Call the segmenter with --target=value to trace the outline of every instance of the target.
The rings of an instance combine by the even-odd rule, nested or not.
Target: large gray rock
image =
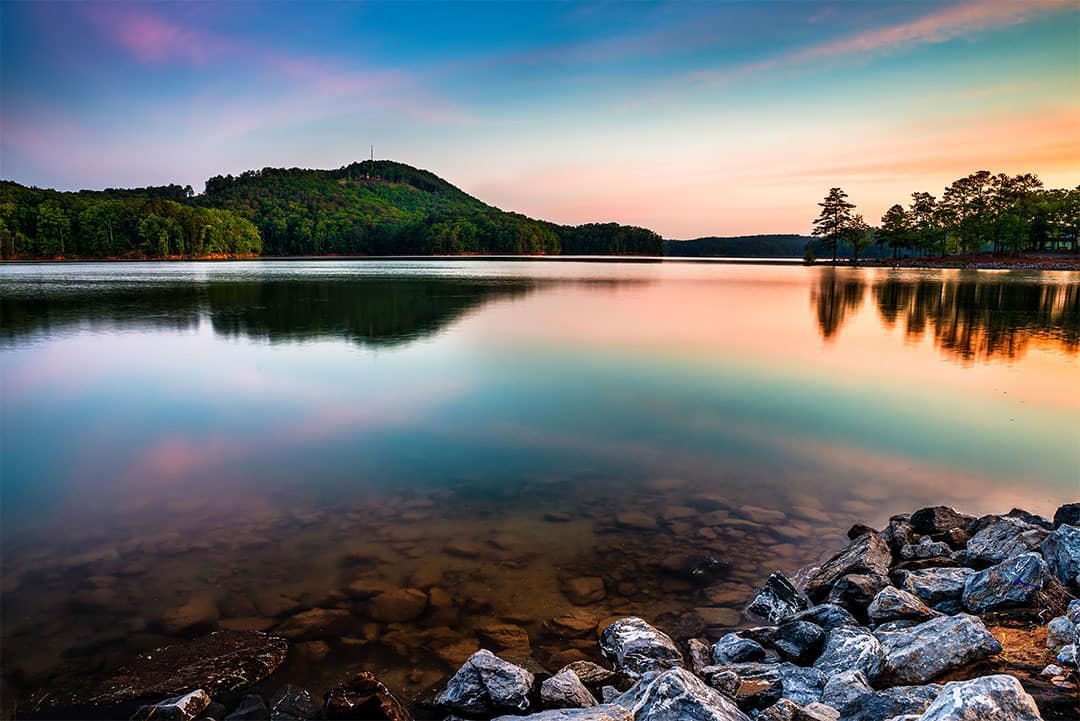
[[[270,710],[266,703],[260,695],[256,694],[246,694],[236,708],[225,716],[224,721],[270,721]]]
[[[848,574],[835,581],[830,589],[826,599],[829,603],[840,605],[850,611],[857,618],[864,621],[867,617],[867,610],[877,593],[890,584],[889,577],[878,574]]]
[[[997,564],[1020,555],[1029,553],[1039,549],[1040,545],[1049,534],[1046,529],[1017,518],[999,517],[977,533],[968,542],[966,548],[968,562],[975,564]]]
[[[840,716],[836,709],[824,705],[820,703],[812,703],[805,706],[783,697],[780,701],[759,713],[756,717],[757,721],[838,721]]]
[[[1058,649],[1065,645],[1076,642],[1080,630],[1071,622],[1067,616],[1059,616],[1052,619],[1047,625],[1047,648],[1054,652]]]
[[[786,662],[778,665],[782,697],[804,706],[822,701],[822,696],[827,679],[826,675],[818,669],[810,667],[802,667]]]
[[[1042,717],[1032,697],[1026,693],[1017,678],[1006,675],[992,675],[970,680],[948,683],[918,719],[926,721],[1042,721]]]
[[[613,663],[615,669],[635,678],[650,671],[659,671],[683,665],[683,657],[671,638],[638,617],[627,617],[614,622],[600,634],[600,647],[605,657]]]
[[[544,705],[549,708],[576,708],[597,706],[598,702],[574,672],[569,670],[564,670],[545,680],[541,685],[541,699]]]
[[[529,697],[535,682],[533,673],[499,658],[486,649],[481,649],[473,654],[459,669],[449,681],[446,689],[436,696],[435,703],[449,710],[472,715],[492,715],[503,712],[526,711],[530,706]]]
[[[841,626],[829,632],[823,652],[814,663],[814,667],[821,671],[828,677],[843,671],[860,669],[872,684],[881,672],[884,660],[880,641],[869,630],[859,627]]]
[[[780,623],[791,618],[801,611],[807,608],[809,604],[807,600],[782,573],[774,572],[769,577],[763,586],[758,591],[746,609],[772,623]]]
[[[1054,530],[1041,544],[1041,551],[1050,572],[1056,576],[1062,584],[1076,591],[1080,591],[1080,526],[1062,524]]]
[[[830,589],[840,578],[852,574],[887,576],[892,555],[886,543],[875,533],[866,533],[853,541],[842,551],[829,559],[809,577],[805,589],[808,596],[816,602],[821,602],[828,594]]]
[[[856,670],[848,670],[839,672],[828,678],[822,693],[822,702],[839,710],[843,716],[845,709],[863,697],[873,694],[874,690],[863,672]]]
[[[976,573],[973,569],[961,567],[932,567],[918,570],[903,570],[896,572],[899,582],[899,588],[915,595],[932,608],[938,609],[939,605],[958,602],[963,592],[967,578]]]
[[[948,558],[953,549],[946,543],[934,540],[928,536],[923,536],[918,543],[904,545],[900,551],[900,557],[904,560],[911,560],[935,558]]]
[[[878,632],[885,661],[882,676],[892,684],[923,684],[931,681],[945,673],[986,658],[1001,651],[1001,646],[978,617],[965,614],[939,617],[910,628],[889,632]]]
[[[703,669],[701,675],[708,680],[710,686],[728,696],[735,699],[739,707],[744,709],[763,708],[775,703],[781,697],[782,685],[782,671],[780,664],[770,663],[746,662],[748,663],[715,665]]]
[[[820,626],[808,621],[790,621],[781,625],[770,638],[770,644],[784,659],[799,665],[806,665],[812,663],[820,654],[823,647],[826,634]]]
[[[813,606],[799,613],[791,620],[812,622],[827,632],[841,626],[859,626],[858,621],[844,608],[835,604],[826,603]]]
[[[714,664],[723,664],[762,661],[766,654],[764,648],[755,641],[745,638],[735,633],[728,633],[713,645],[711,652]]]
[[[878,721],[896,716],[921,714],[936,699],[942,688],[940,684],[910,686],[898,686],[861,695],[839,710],[844,721]]]
[[[963,514],[948,506],[932,506],[915,511],[911,516],[910,523],[916,533],[923,535],[931,535],[945,533],[955,528],[963,528],[976,519],[974,517]]]
[[[1060,506],[1055,513],[1052,524],[1053,528],[1057,528],[1064,524],[1076,526],[1080,526],[1080,503],[1071,503]]]
[[[870,604],[867,611],[870,620],[877,625],[897,620],[908,620],[923,621],[928,620],[940,614],[931,609],[916,596],[910,593],[888,585],[878,593]]]
[[[1042,590],[1047,580],[1047,567],[1042,557],[1035,553],[1025,553],[974,574],[967,579],[961,598],[964,608],[973,613],[982,614],[994,611],[1025,607],[1032,604]]]
[[[680,668],[672,668],[661,673],[650,673],[642,677],[630,690],[614,699],[613,703],[622,706],[631,712],[636,721],[749,721],[748,717],[729,699],[703,682],[687,670]]]
[[[353,675],[349,680],[332,688],[324,694],[323,718],[332,721],[412,721],[412,717],[405,707],[372,672],[363,671]]]
[[[634,721],[634,715],[622,706],[607,704],[588,708],[550,710],[524,716],[510,715],[496,717],[493,721],[521,721],[526,719],[530,721]]]
[[[312,721],[318,717],[318,708],[315,704],[309,692],[303,689],[292,685],[286,684],[271,698],[269,704],[271,721]]]
[[[204,690],[198,689],[186,694],[166,699],[153,704],[140,707],[131,717],[131,721],[147,721],[151,719],[163,721],[189,721],[193,719],[210,705],[211,700]]]

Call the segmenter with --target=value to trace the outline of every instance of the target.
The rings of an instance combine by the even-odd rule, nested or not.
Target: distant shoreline
[[[718,257],[696,256],[594,255],[500,255],[454,254],[450,255],[383,255],[234,256],[169,257],[165,258],[60,258],[2,259],[0,264],[158,263],[162,262],[207,263],[234,261],[273,261],[277,262],[314,261],[491,261],[517,262],[542,261],[606,263],[683,263],[749,265],[816,266],[827,267],[835,265],[830,261],[820,260],[807,264],[799,257]],[[879,268],[1005,270],[1080,271],[1080,254],[1056,254],[1008,256],[985,253],[976,255],[918,258],[883,259],[879,258],[860,260],[857,267]],[[840,259],[834,267],[853,267],[849,259]]]

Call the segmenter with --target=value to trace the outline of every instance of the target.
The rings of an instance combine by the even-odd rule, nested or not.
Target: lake
[[[613,615],[640,614],[678,635],[734,627],[751,592],[776,568],[790,573],[838,549],[853,522],[881,526],[889,515],[943,502],[975,514],[1021,508],[1044,515],[1080,494],[1080,273],[869,269],[678,262],[458,260],[24,264],[0,266],[3,300],[0,328],[3,640],[6,690],[34,687],[57,675],[107,671],[143,651],[214,628],[273,630],[292,636],[292,651],[277,676],[320,692],[353,670],[373,670],[404,700],[438,681],[481,644],[530,656],[549,667],[597,653],[592,627]],[[314,608],[338,610],[332,630],[298,626],[295,616]],[[372,599],[403,588],[416,590],[388,605]]]

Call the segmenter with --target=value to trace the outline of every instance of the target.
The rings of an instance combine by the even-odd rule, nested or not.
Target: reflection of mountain
[[[537,282],[526,279],[509,280],[406,278],[353,278],[341,279],[269,279],[168,283],[66,285],[41,291],[21,289],[4,294],[0,335],[5,340],[84,327],[177,329],[196,328],[201,318],[208,318],[216,333],[228,336],[244,335],[284,341],[337,337],[368,345],[393,345],[433,334],[470,310],[492,300],[521,295],[535,288]]]
[[[1074,354],[1080,349],[1080,285],[1047,283],[1003,275],[973,272],[911,279],[899,274],[890,274],[874,283],[873,294],[881,318],[890,327],[903,322],[906,335],[911,338],[921,337],[928,327],[932,328],[935,344],[944,354],[964,361],[1017,358],[1025,352],[1030,341],[1037,339]]]
[[[865,283],[858,270],[839,269],[828,267],[821,271],[817,285],[811,288],[811,301],[816,307],[818,322],[822,335],[827,340],[831,340],[839,330],[848,315],[856,313],[862,304],[865,290]]]

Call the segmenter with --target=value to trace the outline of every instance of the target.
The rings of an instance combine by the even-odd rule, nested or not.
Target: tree
[[[865,222],[861,214],[856,214],[849,222],[844,231],[844,239],[851,245],[853,254],[853,264],[857,266],[859,253],[870,245],[873,241],[874,237],[869,227]]]
[[[48,256],[65,255],[65,236],[70,230],[70,221],[67,215],[59,204],[53,201],[47,201],[38,207],[38,226],[42,254]]]
[[[881,219],[881,225],[877,233],[878,242],[892,249],[894,258],[898,257],[900,249],[910,247],[911,243],[911,233],[910,222],[907,211],[900,204],[895,204],[888,209]]]
[[[915,247],[928,255],[936,244],[938,237],[943,234],[937,223],[937,202],[934,196],[925,192],[914,192],[912,196],[912,201],[908,214],[908,224],[912,234]]]
[[[840,242],[849,231],[853,220],[852,211],[856,206],[846,201],[847,195],[840,187],[832,187],[822,203],[817,204],[823,209],[814,223],[812,234],[822,239],[824,247],[833,251],[833,263],[837,263],[838,246]]]

